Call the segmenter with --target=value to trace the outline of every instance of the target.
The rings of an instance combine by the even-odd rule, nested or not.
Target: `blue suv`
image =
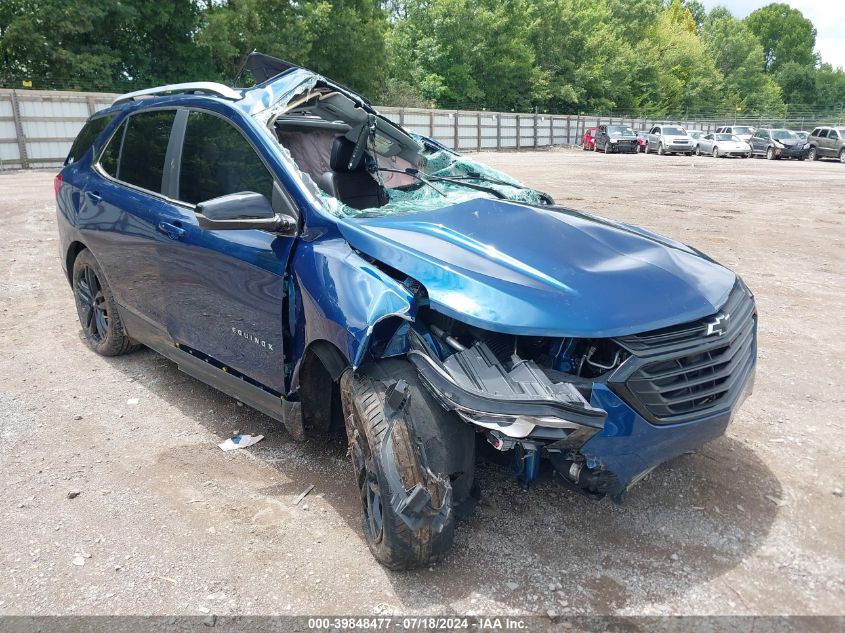
[[[692,248],[646,230],[557,206],[548,196],[382,117],[365,98],[322,76],[268,56],[253,53],[247,64],[258,85],[243,90],[210,83],[181,84],[127,94],[88,120],[55,181],[61,254],[88,346],[111,357],[146,345],[176,363],[182,370],[281,422],[294,438],[345,429],[362,509],[364,536],[376,559],[393,570],[432,563],[452,546],[455,522],[471,510],[479,494],[474,475],[476,451],[500,451],[510,456],[519,482],[526,488],[546,462],[560,483],[582,494],[621,500],[628,488],[659,464],[721,435],[752,385],[755,365],[757,313],[752,293],[734,273]]]

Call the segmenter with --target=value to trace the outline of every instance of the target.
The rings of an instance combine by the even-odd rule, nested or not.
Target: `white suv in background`
[[[729,126],[723,126],[716,129],[715,133],[718,134],[723,133],[728,134],[732,134],[738,137],[739,139],[748,143],[756,130],[754,127],[741,125],[733,125]]]
[[[663,155],[671,153],[683,153],[690,156],[694,150],[695,146],[693,139],[689,136],[684,128],[678,125],[669,125],[659,124],[652,127],[646,138],[646,145],[645,152],[656,151],[659,155]]]

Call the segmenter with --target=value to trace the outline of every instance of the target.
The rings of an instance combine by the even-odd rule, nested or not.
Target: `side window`
[[[100,156],[99,165],[107,174],[114,178],[117,178],[119,157],[124,133],[127,124],[123,122],[118,127],[111,137],[106,147]]]
[[[827,138],[828,136],[828,129],[824,128],[825,129],[821,129],[818,135],[819,138]]]
[[[836,130],[831,129],[828,134],[828,138],[833,139],[835,139],[834,140],[839,138],[839,136]]]
[[[182,161],[179,180],[179,200],[195,204],[224,195],[248,191],[260,193],[272,201],[273,177],[249,142],[233,125],[216,115],[194,111],[188,116],[182,153]]]
[[[87,151],[93,144],[96,139],[114,118],[116,114],[111,114],[89,120],[83,127],[77,136],[72,145],[65,163],[67,165],[78,161]]]
[[[817,136],[820,130],[818,129],[820,128],[816,128],[811,132],[811,136]]]
[[[172,125],[176,114],[175,110],[162,110],[160,111],[146,111],[130,116],[127,121],[117,174],[117,179],[156,193],[161,192],[165,158]]]

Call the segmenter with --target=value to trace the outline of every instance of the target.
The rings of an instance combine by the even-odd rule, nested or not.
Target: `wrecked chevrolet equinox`
[[[470,512],[480,495],[473,475],[477,449],[507,453],[522,487],[529,487],[544,462],[560,484],[591,497],[616,500],[657,465],[720,436],[752,385],[756,356],[757,314],[753,295],[737,275],[691,247],[643,229],[560,207],[547,195],[383,118],[364,98],[328,78],[255,52],[246,64],[258,84],[243,90],[212,83],[177,84],[123,95],[84,125],[55,181],[62,263],[72,288],[86,342],[97,353],[112,357],[146,345],[174,362],[182,370],[281,422],[295,439],[345,429],[363,516],[362,531],[374,556],[388,568],[405,569],[437,561],[452,545],[456,520]]]

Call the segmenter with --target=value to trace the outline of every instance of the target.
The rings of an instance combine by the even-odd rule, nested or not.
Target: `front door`
[[[171,195],[183,203],[171,206],[171,217],[162,219],[171,229],[171,237],[160,249],[159,264],[168,307],[168,331],[174,342],[207,357],[223,366],[280,394],[285,393],[285,368],[283,342],[284,324],[285,271],[295,238],[281,236],[258,230],[234,230],[214,231],[202,229],[197,222],[193,205],[224,195],[248,191],[264,194],[269,200],[273,200],[274,178],[254,148],[241,132],[222,116],[207,111],[191,110],[185,116],[180,169]]]

